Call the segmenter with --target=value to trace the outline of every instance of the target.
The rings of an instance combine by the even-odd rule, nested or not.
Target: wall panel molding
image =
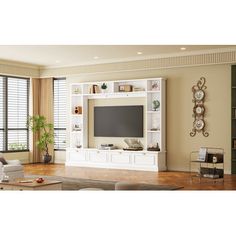
[[[40,68],[40,77],[57,76],[69,76],[85,74],[89,74],[114,73],[119,72],[152,70],[168,68],[184,67],[195,66],[209,65],[220,64],[231,64],[236,63],[236,49],[218,52],[199,53],[179,56],[180,55],[158,58],[153,58],[142,60],[131,61],[101,64],[87,65],[65,67],[55,68],[57,67],[45,68]]]

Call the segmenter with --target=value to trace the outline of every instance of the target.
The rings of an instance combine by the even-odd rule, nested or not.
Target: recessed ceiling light
[[[181,47],[181,48],[179,49],[183,51],[187,49],[185,47]]]
[[[59,63],[60,63],[60,60],[57,60],[54,62]]]
[[[140,52],[137,52],[138,55],[142,55],[143,53],[139,51]]]
[[[99,59],[99,57],[97,56],[92,57],[95,59]]]

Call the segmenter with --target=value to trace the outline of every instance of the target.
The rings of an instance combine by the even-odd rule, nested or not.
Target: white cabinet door
[[[150,166],[156,165],[157,154],[149,154],[145,153],[141,153],[139,154],[134,154],[134,163],[135,165]]]
[[[132,154],[128,153],[127,154],[123,152],[122,153],[118,152],[113,152],[115,153],[111,153],[110,156],[111,163],[118,164],[131,164],[131,162]]]
[[[106,163],[107,161],[107,153],[103,151],[88,151],[87,153],[88,157],[88,160],[92,162],[101,163]]]
[[[86,161],[86,159],[85,152],[82,150],[71,150],[69,155],[71,156],[69,158],[70,162],[77,162]]]

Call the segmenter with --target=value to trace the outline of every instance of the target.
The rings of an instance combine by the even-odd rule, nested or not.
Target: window
[[[29,79],[23,78],[14,77],[0,76],[0,151],[6,152],[11,151],[27,151],[29,148],[29,131],[26,125],[29,114]]]
[[[2,77],[0,77],[0,151],[3,151],[4,150],[3,146],[4,148],[4,135],[3,137],[4,133],[4,97],[5,99],[4,92],[4,78]]]
[[[54,82],[54,149],[57,150],[64,150],[66,147],[66,79],[64,78],[56,79],[55,77]]]

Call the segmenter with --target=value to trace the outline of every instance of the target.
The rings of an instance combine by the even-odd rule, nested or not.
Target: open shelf
[[[159,114],[161,112],[159,111],[147,111],[147,113],[154,114]]]
[[[69,147],[67,151],[67,159],[66,163],[69,165],[74,165],[87,166],[115,168],[145,170],[157,171],[166,169],[166,126],[165,122],[166,106],[166,80],[163,78],[147,78],[149,79],[128,80],[106,81],[102,81],[79,83],[74,83],[70,84],[70,124]],[[142,140],[143,144],[143,150],[130,152],[121,150],[99,150],[95,148],[89,148],[88,143],[89,128],[88,125],[89,121],[88,102],[93,99],[117,99],[136,98],[144,98],[142,102],[143,108],[143,127],[144,127]],[[107,86],[106,90],[102,89],[104,82]],[[153,148],[154,151],[147,151],[148,148]],[[130,99],[127,99],[127,107],[129,104]],[[74,114],[78,109],[80,114]],[[157,144],[160,149],[158,152]],[[77,128],[82,130],[73,130]],[[158,106],[158,110],[154,110]]]
[[[158,91],[153,90],[149,90],[149,91],[146,92],[149,93],[160,93],[159,89]]]
[[[84,115],[80,114],[71,114],[71,116],[76,117],[82,117]]]

